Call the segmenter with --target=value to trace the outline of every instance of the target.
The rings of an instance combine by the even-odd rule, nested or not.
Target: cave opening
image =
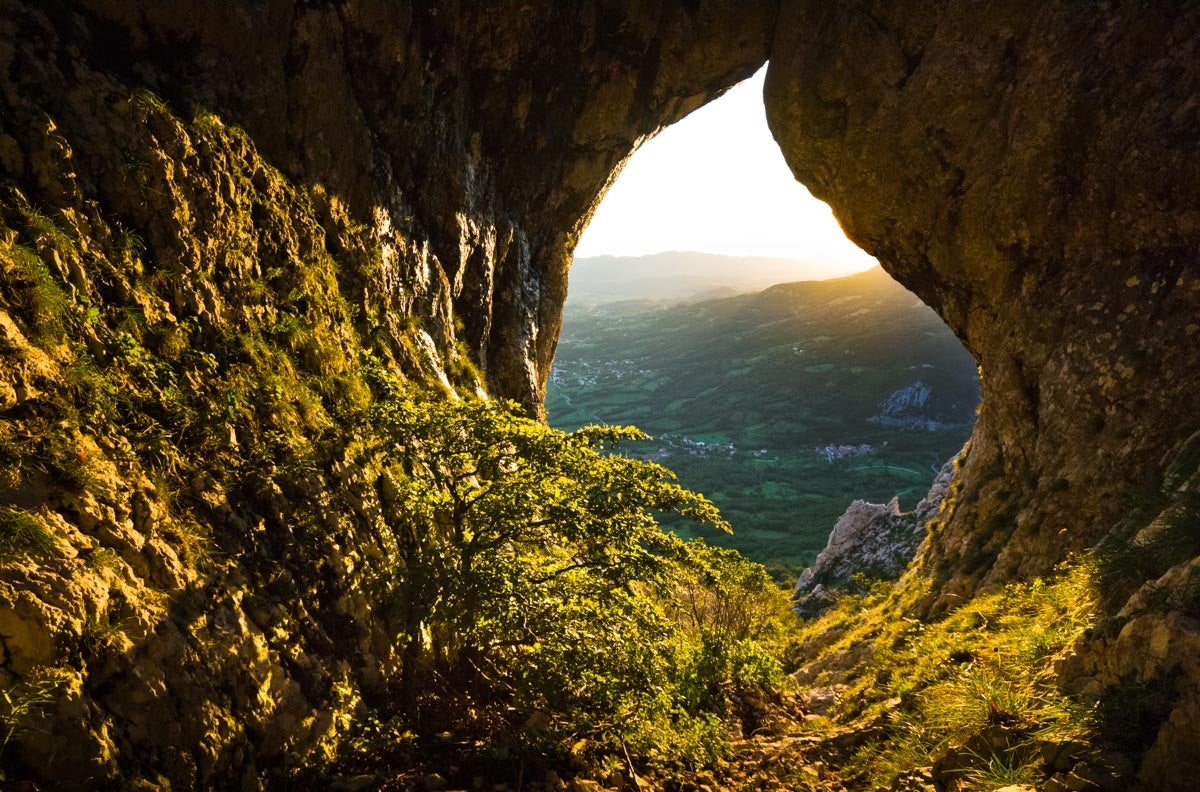
[[[931,482],[969,437],[981,392],[975,363],[940,317],[846,238],[829,208],[794,179],[767,127],[762,99],[763,70],[656,136],[635,153],[602,201],[578,246],[571,270],[561,335],[545,398],[549,423],[570,430],[592,423],[635,424],[654,439],[625,447],[623,452],[666,465],[678,474],[683,485],[711,496],[735,529],[733,536],[705,532],[704,539],[739,550],[787,582],[813,563],[841,514],[857,499],[880,504],[884,510],[912,510],[929,491]],[[695,535],[691,523],[667,523],[683,535]]]

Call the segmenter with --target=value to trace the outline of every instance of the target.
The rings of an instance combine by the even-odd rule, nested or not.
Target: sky
[[[647,142],[634,154],[602,202],[578,244],[577,257],[604,255],[634,256],[673,250],[804,259],[838,265],[844,275],[868,269],[877,263],[847,239],[826,204],[817,200],[793,177],[767,126],[762,92],[765,68]],[[798,265],[797,275],[804,275],[803,265]]]

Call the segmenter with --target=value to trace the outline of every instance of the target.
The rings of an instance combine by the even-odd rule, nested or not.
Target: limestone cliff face
[[[1200,237],[1200,167],[1194,155],[1200,124],[1195,97],[1200,78],[1200,13],[1190,6],[1017,1],[987,7],[931,0],[923,2],[783,3],[765,92],[771,126],[796,176],[833,207],[848,234],[942,315],[980,362],[985,397],[952,516],[924,550],[924,565],[937,576],[942,604],[984,585],[1048,571],[1068,553],[1089,547],[1111,530],[1134,498],[1157,490],[1165,452],[1196,430],[1200,391],[1195,387],[1200,281],[1195,253]]]
[[[19,723],[3,754],[14,775],[57,786],[126,788],[138,779],[173,788],[254,788],[323,762],[360,699],[383,695],[397,668],[395,609],[378,588],[378,572],[398,562],[386,527],[387,479],[356,427],[380,372],[400,373],[419,387],[493,391],[538,409],[556,340],[569,252],[598,195],[639,141],[748,74],[766,57],[775,10],[772,3],[412,4],[365,2],[23,3],[0,1],[0,536],[0,685],[13,705],[0,707],[6,726]]]

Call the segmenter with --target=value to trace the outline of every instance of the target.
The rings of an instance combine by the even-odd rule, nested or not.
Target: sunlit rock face
[[[793,592],[794,611],[802,617],[813,618],[837,603],[838,591],[857,573],[869,580],[896,580],[908,568],[925,534],[926,527],[936,516],[947,494],[955,468],[953,462],[947,462],[937,475],[928,493],[911,512],[901,512],[898,498],[894,498],[886,505],[855,500],[833,526],[826,546],[817,556],[812,567],[804,570]]]
[[[1178,4],[1149,11],[1115,3],[1017,2],[980,6],[950,2],[820,3],[792,0],[783,4],[765,87],[769,123],[795,175],[833,207],[847,234],[940,313],[982,365],[984,402],[948,516],[923,550],[923,569],[934,576],[939,607],[951,606],[983,585],[1047,572],[1071,552],[1086,549],[1114,528],[1134,502],[1157,497],[1163,469],[1200,421],[1196,373],[1200,355],[1200,281],[1196,253],[1200,239],[1200,119],[1195,98],[1200,87],[1200,9]]]
[[[560,324],[568,254],[597,197],[638,142],[753,72],[765,59],[775,13],[775,2],[694,2],[465,4],[394,3],[376,0],[246,3],[201,2],[154,4],[133,11],[123,0],[92,0],[79,15],[51,21],[64,46],[78,38],[79,62],[118,73],[131,87],[149,87],[182,106],[203,105],[245,129],[269,161],[292,178],[322,184],[396,251],[393,283],[381,283],[377,298],[393,301],[396,315],[419,315],[440,350],[464,342],[495,391],[539,410]],[[62,105],[62,97],[45,96],[47,105]],[[464,325],[456,334],[451,314]]]

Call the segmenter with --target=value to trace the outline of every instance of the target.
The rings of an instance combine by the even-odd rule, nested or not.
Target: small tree
[[[384,432],[387,453],[395,460],[386,489],[390,517],[404,566],[392,589],[404,615],[405,689],[413,696],[421,668],[483,676],[517,697],[537,698],[529,684],[531,663],[572,663],[579,672],[582,650],[591,642],[610,650],[621,632],[637,632],[643,640],[660,641],[670,623],[646,598],[647,593],[672,591],[682,566],[691,560],[687,544],[659,528],[655,513],[670,511],[729,530],[712,503],[680,486],[669,469],[650,463],[600,452],[603,448],[647,436],[629,427],[589,427],[568,434],[518,416],[515,405],[480,401],[443,401],[391,398],[377,404],[373,423]],[[548,695],[555,668],[538,668],[540,696]]]
[[[680,486],[671,472],[662,466],[605,452],[624,441],[645,439],[645,434],[629,427],[589,427],[567,434],[520,416],[516,404],[413,396],[380,369],[374,372],[379,397],[362,426],[367,440],[348,449],[346,476],[370,470],[354,508],[376,537],[375,598],[392,615],[403,652],[401,717],[421,733],[463,727],[495,745],[505,736],[553,750],[626,756],[651,764],[702,763],[716,758],[729,736],[719,717],[729,712],[727,693],[779,680],[778,664],[755,643],[771,629],[759,598],[786,603],[761,568],[732,553],[682,539],[661,529],[658,518],[668,512],[728,530],[711,501]]]

